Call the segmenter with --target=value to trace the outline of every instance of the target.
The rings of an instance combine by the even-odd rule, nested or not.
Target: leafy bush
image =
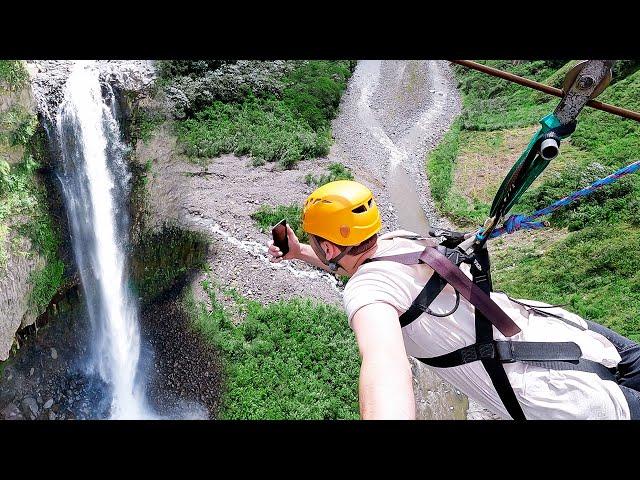
[[[358,396],[357,392],[359,361],[356,344],[345,315],[339,308],[302,299],[278,302],[263,306],[256,302],[239,299],[237,304],[246,316],[242,322],[235,326],[218,301],[214,290],[208,282],[203,282],[211,303],[211,308],[192,304],[195,328],[222,351],[225,361],[226,379],[220,418],[232,419],[358,419]]]
[[[284,90],[282,97],[286,105],[300,118],[304,119],[314,131],[328,128],[330,120],[334,117],[339,105],[341,96],[346,88],[348,80],[351,74],[348,61],[307,61],[284,78],[284,83],[288,85]]]
[[[319,187],[330,182],[341,180],[353,180],[353,175],[349,169],[339,162],[334,162],[327,167],[328,174],[323,175],[316,177],[311,174],[307,174],[305,177],[305,182],[307,185]]]
[[[0,84],[6,84],[10,90],[18,89],[26,85],[28,78],[28,73],[20,60],[0,60]]]
[[[241,104],[216,102],[205,110],[196,114],[194,118],[180,123],[178,129],[180,138],[186,145],[186,151],[188,155],[199,157],[213,157],[226,153],[233,153],[237,155],[251,155],[257,164],[278,161],[283,168],[291,168],[297,161],[328,154],[331,134],[326,130],[315,132],[302,120],[296,117],[283,102],[272,99],[259,99],[251,97]]]
[[[25,146],[34,134],[38,125],[38,121],[36,116],[19,108],[12,108],[0,114],[0,142],[8,144],[12,146]]]
[[[256,221],[263,232],[270,234],[272,227],[284,218],[292,229],[301,242],[308,242],[308,236],[302,228],[302,210],[300,206],[296,204],[292,204],[288,206],[280,205],[274,207],[263,205],[255,213],[251,214],[251,218]]]

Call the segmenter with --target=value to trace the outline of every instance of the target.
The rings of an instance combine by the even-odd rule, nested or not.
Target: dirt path
[[[357,177],[371,188],[382,206],[385,226],[390,229],[405,228],[423,232],[429,224],[440,225],[444,222],[437,216],[429,192],[424,166],[426,153],[435,147],[460,109],[460,100],[452,77],[446,62],[436,61],[360,61],[342,101],[340,113],[333,125],[336,142],[332,150],[331,157],[346,164],[353,169]]]

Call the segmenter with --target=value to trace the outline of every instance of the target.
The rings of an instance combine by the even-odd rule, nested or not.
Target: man
[[[344,302],[350,325],[356,336],[362,360],[359,383],[360,410],[362,419],[415,419],[415,409],[411,372],[407,354],[428,363],[443,364],[455,353],[462,352],[463,360],[442,368],[433,367],[440,376],[485,407],[504,418],[531,419],[640,419],[640,346],[604,327],[587,321],[565,310],[538,302],[512,300],[504,293],[490,292],[490,298],[520,329],[519,333],[507,338],[494,327],[489,329],[494,345],[507,345],[514,351],[523,346],[553,345],[542,352],[552,361],[538,362],[520,360],[507,362],[492,351],[489,359],[468,350],[477,344],[476,318],[479,314],[468,300],[456,296],[456,292],[449,284],[409,323],[401,326],[400,322],[435,272],[425,263],[405,264],[390,258],[403,258],[403,254],[422,251],[437,245],[435,240],[421,238],[410,232],[398,231],[376,236],[381,227],[380,215],[371,191],[355,181],[337,181],[322,186],[310,195],[304,205],[303,228],[309,235],[310,245],[300,243],[291,228],[287,226],[290,251],[284,257],[276,246],[269,244],[271,262],[299,259],[323,269],[351,277],[344,290]],[[567,362],[557,351],[571,347],[578,352],[579,361]]]

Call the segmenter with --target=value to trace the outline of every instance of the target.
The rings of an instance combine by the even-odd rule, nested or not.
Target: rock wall
[[[13,344],[16,331],[22,326],[30,325],[35,321],[36,313],[30,307],[29,301],[33,286],[30,280],[33,273],[44,266],[45,260],[33,247],[32,242],[18,232],[18,224],[24,222],[25,218],[11,218],[9,198],[0,191],[0,203],[7,214],[0,214],[0,248],[4,257],[0,263],[0,360],[6,360]],[[0,82],[0,119],[5,121],[0,121],[0,162],[5,161],[13,168],[23,161],[27,146],[12,140],[16,129],[24,122],[35,122],[36,107],[28,84],[18,87]]]

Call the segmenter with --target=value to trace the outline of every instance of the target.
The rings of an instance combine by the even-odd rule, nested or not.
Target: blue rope
[[[565,197],[542,209],[538,210],[527,216],[518,214],[509,216],[502,227],[494,229],[488,238],[495,238],[505,233],[509,234],[519,230],[530,229],[539,229],[549,225],[546,221],[533,221],[542,216],[548,215],[556,210],[590,194],[602,187],[613,183],[620,178],[628,174],[637,172],[640,168],[640,160],[620,169],[607,177],[600,179],[588,186]],[[481,236],[481,232],[477,235]]]

